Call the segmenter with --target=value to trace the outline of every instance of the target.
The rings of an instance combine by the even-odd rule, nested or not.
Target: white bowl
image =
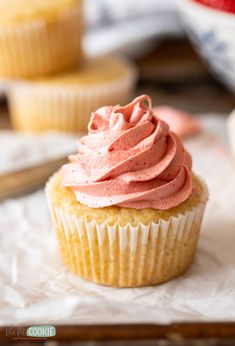
[[[235,15],[211,8],[191,0],[178,0],[182,23],[189,37],[196,49],[204,60],[206,61],[210,69],[218,80],[220,80],[235,93]]]

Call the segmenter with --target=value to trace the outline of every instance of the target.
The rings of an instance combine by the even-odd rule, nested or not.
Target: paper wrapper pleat
[[[65,12],[55,19],[49,22],[41,20],[33,20],[29,22],[19,23],[8,25],[0,25],[0,75],[8,77],[27,78],[42,76],[49,73],[53,73],[69,67],[73,64],[78,62],[81,58],[81,40],[83,28],[82,19],[82,8],[81,5]]]
[[[134,227],[129,223],[123,226],[117,223],[111,226],[106,223],[98,224],[95,219],[88,223],[83,219],[71,214],[67,211],[59,207],[55,207],[51,201],[49,187],[47,187],[47,193],[48,201],[53,220],[63,262],[70,270],[86,280],[105,285],[120,287],[134,287],[158,284],[167,281],[184,273],[191,263],[194,257],[202,219],[205,207],[205,202],[199,203],[190,210],[185,210],[185,213],[172,217],[167,220],[161,220],[157,223],[152,222],[147,225],[140,223]],[[207,190],[204,186],[204,193],[203,202],[207,199]]]
[[[136,74],[134,69],[130,68],[130,71],[123,77],[116,80],[90,87],[68,86],[49,85],[45,84],[41,85],[39,84],[35,85],[28,83],[17,83],[10,88],[8,97],[9,101],[11,118],[14,129],[27,132],[39,132],[47,130],[58,130],[66,132],[80,132],[87,131],[87,126],[90,118],[91,112],[104,105],[121,104],[127,103],[132,98],[136,80]]]

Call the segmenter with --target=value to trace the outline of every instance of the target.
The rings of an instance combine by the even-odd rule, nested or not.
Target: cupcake
[[[192,173],[192,160],[178,136],[169,130],[169,126],[152,111],[150,96],[142,95],[125,106],[103,107],[92,113],[88,128],[88,134],[78,142],[78,152],[74,155],[69,156],[69,162],[51,177],[46,187],[46,193],[63,261],[68,268],[82,278],[100,284],[118,287],[134,287],[159,284],[183,274],[192,262],[195,252],[204,210],[208,197],[207,188],[201,179]]]
[[[132,95],[134,89],[136,78],[136,74],[135,69],[131,63],[122,58],[111,56],[104,56],[102,57],[88,59],[82,66],[65,73],[31,81],[21,81],[17,83],[12,83],[8,95],[11,118],[14,129],[22,131],[33,132],[38,132],[48,130],[58,130],[71,132],[86,131],[91,112],[100,107],[109,104],[125,103],[129,101]]]
[[[0,0],[0,76],[13,77],[25,77],[27,78],[36,77],[50,73],[56,72],[69,67],[79,61],[81,57],[82,12],[82,5],[81,0],[33,0],[10,0],[6,1]]]

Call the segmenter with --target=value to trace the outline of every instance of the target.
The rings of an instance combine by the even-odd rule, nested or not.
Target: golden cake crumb
[[[186,201],[175,207],[168,210],[159,210],[148,208],[138,210],[131,208],[125,208],[116,206],[112,206],[103,208],[91,208],[77,201],[73,192],[70,188],[64,187],[62,185],[62,175],[61,171],[56,172],[50,180],[50,197],[54,206],[62,208],[66,210],[71,214],[76,215],[76,218],[80,216],[87,221],[95,219],[97,223],[103,223],[105,220],[110,226],[117,222],[122,225],[129,223],[133,226],[140,224],[138,223],[148,224],[151,222],[157,222],[161,219],[167,220],[171,217],[180,214],[184,214],[186,211],[191,209],[199,203],[202,195],[203,189],[202,185],[198,178],[194,175],[193,178],[193,186],[195,187],[192,194]]]

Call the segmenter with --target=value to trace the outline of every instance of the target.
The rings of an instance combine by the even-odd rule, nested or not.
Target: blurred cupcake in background
[[[101,57],[88,59],[80,66],[68,72],[52,76],[31,81],[27,80],[17,82],[12,84],[9,90],[8,96],[12,123],[14,129],[29,132],[37,132],[49,130],[56,130],[72,132],[86,131],[91,112],[100,107],[106,104],[110,104],[125,103],[130,100],[134,90],[136,79],[136,69],[131,63],[122,58],[114,56],[105,56]]]
[[[23,0],[10,0],[6,1],[0,0],[0,77],[19,77],[28,78],[41,76],[49,73],[53,73],[69,67],[73,64],[78,63],[81,59],[81,42],[83,22],[82,17],[82,0]]]

